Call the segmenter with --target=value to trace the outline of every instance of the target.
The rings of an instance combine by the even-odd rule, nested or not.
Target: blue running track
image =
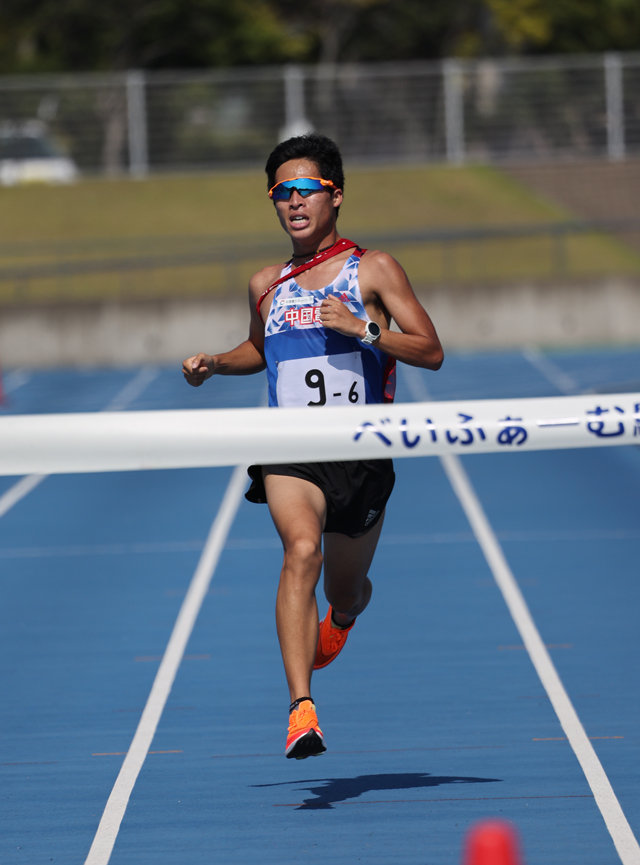
[[[314,676],[313,692],[328,747],[326,755],[298,762],[283,757],[288,705],[273,616],[281,549],[265,507],[248,504],[237,490],[238,474],[227,468],[0,479],[1,800],[0,863],[4,865],[148,865],[328,865],[460,865],[464,834],[479,819],[502,816],[516,825],[528,865],[637,865],[640,824],[640,507],[640,450],[634,446],[468,456],[447,462],[436,458],[397,460],[397,481],[373,569],[374,597],[337,662]],[[533,351],[449,356],[439,374],[402,368],[398,400],[446,400],[640,391],[640,348],[544,353]],[[263,377],[217,378],[195,391],[186,385],[176,368],[31,372],[5,369],[2,414],[247,406],[263,403]],[[526,645],[507,604],[521,593],[541,644]],[[176,622],[189,588],[198,582],[204,594],[191,627]],[[144,712],[157,715],[148,750],[139,745]],[[175,679],[159,697],[157,674],[174,657]],[[186,640],[184,655],[170,642],[177,629]],[[535,668],[551,659],[547,680]],[[467,516],[476,503],[480,523]]]

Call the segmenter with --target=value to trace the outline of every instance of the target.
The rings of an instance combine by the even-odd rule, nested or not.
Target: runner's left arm
[[[377,251],[368,251],[361,260],[359,272],[360,287],[368,316],[380,325],[382,332],[375,345],[382,351],[394,358],[410,365],[436,370],[443,364],[443,350],[434,326],[428,314],[417,298],[404,270],[398,262],[388,254]],[[355,316],[336,296],[328,296],[322,305],[320,315],[323,325],[346,335],[361,339],[365,334],[365,322]],[[391,330],[389,326],[391,318],[395,321],[400,331]]]

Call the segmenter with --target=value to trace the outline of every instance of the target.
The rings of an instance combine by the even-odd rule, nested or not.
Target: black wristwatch
[[[373,344],[380,338],[381,332],[380,326],[375,321],[367,320],[365,327],[365,334],[361,341],[365,344]]]

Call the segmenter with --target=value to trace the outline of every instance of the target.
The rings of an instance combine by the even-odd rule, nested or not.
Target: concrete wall
[[[110,302],[0,309],[0,361],[4,367],[21,367],[97,365],[130,365],[138,363],[175,363],[199,350],[212,352],[226,350],[246,338],[248,331],[248,310],[245,303],[199,299],[178,299],[141,302]],[[527,345],[570,346],[640,342],[640,285],[619,279],[596,283],[560,286],[534,285],[436,288],[419,296],[434,320],[446,350],[499,349]]]

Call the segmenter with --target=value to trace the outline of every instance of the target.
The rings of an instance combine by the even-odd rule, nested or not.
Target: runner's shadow
[[[252,785],[256,787],[281,786],[291,784],[301,784],[306,785],[298,789],[307,789],[315,798],[305,798],[296,810],[332,809],[335,804],[357,798],[364,794],[375,791],[379,792],[437,787],[442,785],[459,784],[494,783],[502,779],[449,776],[433,776],[427,773],[394,773],[362,775],[351,778],[312,779],[295,782],[282,782],[275,784]]]

